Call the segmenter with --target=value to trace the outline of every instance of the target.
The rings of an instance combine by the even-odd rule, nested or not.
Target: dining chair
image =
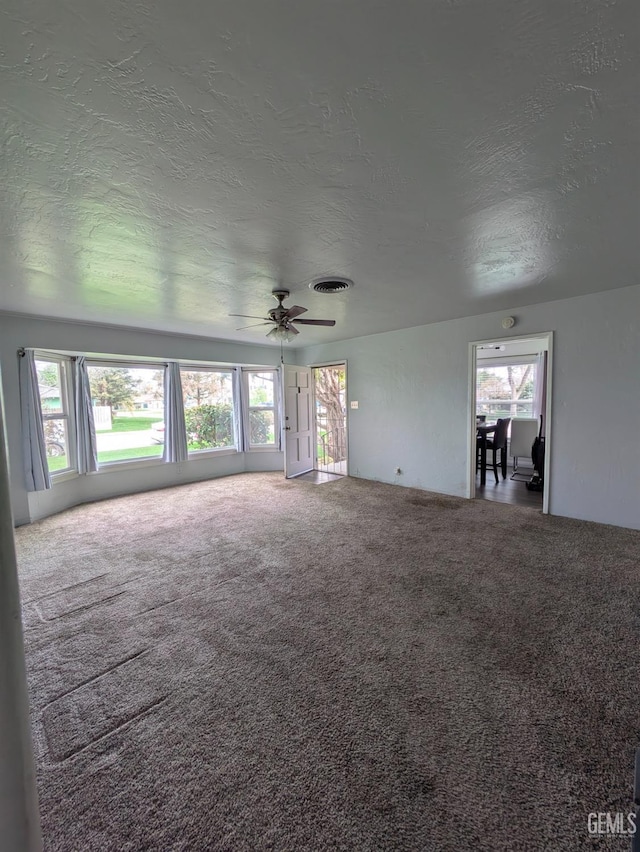
[[[487,451],[491,450],[492,454],[492,461],[491,465],[486,465],[487,469],[491,466],[493,470],[496,483],[499,483],[498,472],[498,451],[500,451],[500,463],[503,480],[507,478],[507,435],[511,418],[497,419],[495,431],[492,436],[486,438],[486,445]],[[479,469],[481,462],[481,439],[477,438],[477,469]]]

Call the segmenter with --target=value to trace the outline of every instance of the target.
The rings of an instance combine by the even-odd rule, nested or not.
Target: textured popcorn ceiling
[[[291,302],[308,306],[308,316],[336,318],[336,328],[303,328],[300,342],[328,341],[555,299],[638,283],[639,22],[637,0],[409,0],[393,3],[376,0],[241,0],[213,3],[202,0],[60,0],[5,0],[0,11],[0,309],[259,342],[268,328],[238,332],[229,312],[261,315],[275,304],[269,293],[276,284],[292,289]],[[321,273],[345,274],[357,281],[355,289],[334,297],[309,292],[308,281]]]

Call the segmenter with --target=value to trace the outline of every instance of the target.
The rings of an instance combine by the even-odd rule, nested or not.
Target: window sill
[[[189,451],[188,456],[188,461],[193,461],[202,458],[212,458],[217,456],[236,455],[238,450],[234,447],[226,447],[224,448],[216,448],[196,450]]]
[[[107,463],[99,464],[99,470],[91,472],[87,475],[99,475],[102,473],[112,473],[120,470],[140,468],[166,464],[161,457],[153,457],[151,458],[145,458],[117,461]]]
[[[270,445],[268,446],[255,446],[247,448],[245,452],[253,453],[254,452],[282,452],[276,445]]]
[[[50,474],[50,478],[52,486],[72,479],[78,478],[80,474],[79,474],[77,470],[66,470],[56,473]]]

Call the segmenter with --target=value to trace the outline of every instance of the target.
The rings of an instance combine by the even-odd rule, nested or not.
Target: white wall
[[[258,346],[108,327],[59,322],[45,319],[29,318],[0,313],[0,359],[6,414],[13,514],[17,525],[40,518],[78,503],[251,470],[283,470],[283,454],[278,452],[241,453],[189,460],[183,464],[148,464],[101,472],[57,483],[50,491],[26,494],[21,453],[19,388],[17,351],[20,347],[122,355],[126,356],[278,366],[279,350],[273,347]]]
[[[507,338],[499,320],[510,313],[518,320],[509,337],[520,337],[539,332],[554,331],[550,496],[550,513],[640,529],[640,341],[638,331],[640,312],[640,287],[636,286],[603,293],[397,331],[302,349],[296,355],[303,364],[346,359],[349,400],[358,400],[359,410],[349,410],[349,471],[352,475],[460,496],[468,494],[468,442],[469,342]],[[394,476],[396,466],[403,470],[402,476]]]

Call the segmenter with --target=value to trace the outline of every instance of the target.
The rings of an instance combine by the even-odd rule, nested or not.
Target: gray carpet
[[[540,850],[627,849],[620,838],[588,838],[589,811],[627,812],[631,809],[633,756],[640,737],[638,697],[639,533],[542,515],[535,510],[453,498],[347,478],[319,485],[268,474],[248,474],[83,506],[17,531],[17,536],[45,849],[78,852],[140,850]]]

